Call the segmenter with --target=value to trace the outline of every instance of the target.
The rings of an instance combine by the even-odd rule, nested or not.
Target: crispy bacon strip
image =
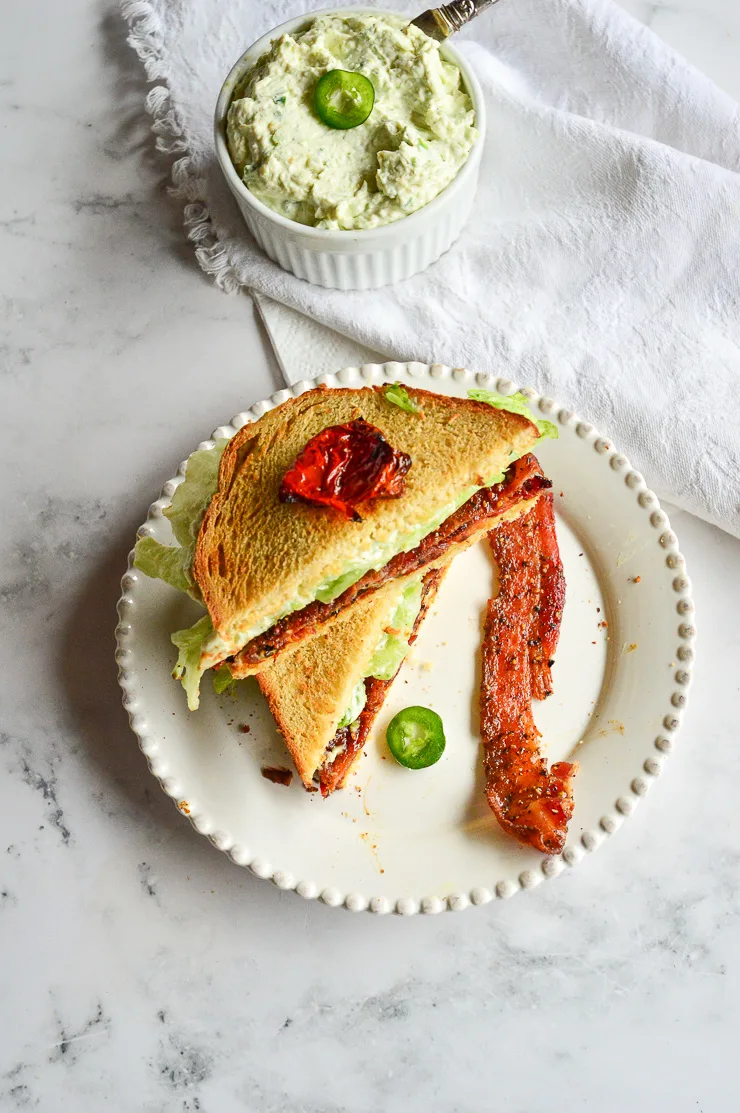
[[[483,670],[480,703],[487,799],[502,828],[521,842],[550,855],[563,851],[568,826],[573,810],[571,782],[578,766],[565,762],[555,763],[550,771],[539,751],[539,735],[531,713],[532,673],[530,638],[540,619],[534,612],[540,596],[542,575],[539,546],[540,525],[534,508],[522,518],[502,524],[489,535],[500,572],[500,594],[488,604],[483,644]]]
[[[328,752],[326,762],[315,775],[322,797],[328,797],[336,788],[341,787],[353,764],[356,757],[364,746],[373,723],[384,701],[386,693],[392,682],[370,677],[365,678],[366,702],[360,714],[355,732],[348,726],[338,730]],[[332,760],[331,757],[332,749],[337,749],[342,746],[346,747]]]
[[[372,677],[365,678],[366,702],[359,717],[357,730],[353,735],[349,726],[338,731],[329,748],[327,760],[316,776],[322,796],[326,797],[338,787],[342,787],[357,755],[363,748],[375,719],[381,708],[388,690],[395,680],[397,673],[389,680],[382,680]],[[431,570],[424,576],[420,609],[409,637],[409,645],[413,644],[428,610],[431,606],[446,572],[446,568]],[[331,760],[331,751],[345,745],[341,753]]]
[[[538,501],[532,511],[535,544],[539,554],[540,568],[539,598],[535,608],[535,617],[529,636],[532,690],[532,697],[540,701],[551,695],[553,690],[551,671],[554,653],[558,642],[565,598],[566,586],[556,533],[552,492],[547,492]]]
[[[315,633],[318,628],[368,592],[376,590],[391,580],[423,568],[443,556],[450,546],[464,541],[487,522],[552,485],[544,476],[537,459],[529,453],[509,466],[504,482],[480,490],[435,530],[425,537],[415,549],[397,554],[380,570],[371,570],[330,603],[313,602],[285,617],[268,630],[250,641],[229,663],[233,677],[238,678],[248,670],[279,653],[292,643]]]

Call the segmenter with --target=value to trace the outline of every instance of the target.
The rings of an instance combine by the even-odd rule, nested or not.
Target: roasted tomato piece
[[[379,429],[361,418],[349,423],[327,427],[308,442],[282,480],[279,495],[282,502],[299,502],[318,507],[332,507],[354,521],[362,520],[356,508],[372,498],[399,498],[405,492],[405,476],[413,462],[408,454],[394,450]]]

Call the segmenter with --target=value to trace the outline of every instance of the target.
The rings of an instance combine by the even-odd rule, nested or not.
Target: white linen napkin
[[[445,362],[494,373],[549,394],[588,418],[621,447],[660,495],[740,536],[740,422],[732,407],[740,392],[740,106],[609,0],[502,0],[462,32],[461,43],[483,84],[488,107],[488,135],[475,211],[459,242],[424,274],[373,293],[342,293],[314,287],[287,274],[263,256],[248,234],[215,161],[210,128],[216,96],[226,72],[247,45],[275,24],[321,4],[267,0],[126,0],[122,8],[131,25],[130,39],[155,84],[146,101],[161,150],[177,156],[172,177],[200,263],[227,292],[246,286],[257,293],[289,379],[305,378],[326,369],[326,357],[342,362],[344,337],[387,358]],[[426,4],[398,4],[413,15]],[[333,339],[315,321],[342,334]],[[284,315],[268,298],[294,311]]]

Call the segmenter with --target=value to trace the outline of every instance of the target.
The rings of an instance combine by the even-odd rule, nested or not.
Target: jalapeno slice
[[[375,90],[370,80],[361,73],[336,69],[329,71],[320,78],[314,91],[314,105],[319,118],[328,126],[335,129],[350,129],[363,123],[369,116],[373,109],[375,98]]]
[[[419,706],[410,706],[397,713],[388,725],[386,736],[387,743],[394,758],[403,766],[410,769],[420,769],[429,767],[439,760],[445,748],[445,738],[443,724],[439,715],[430,709]]]

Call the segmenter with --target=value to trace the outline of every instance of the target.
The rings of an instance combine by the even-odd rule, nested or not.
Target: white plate
[[[130,569],[123,578],[117,631],[119,676],[132,728],[156,778],[195,827],[236,862],[281,887],[352,909],[406,914],[464,908],[529,888],[573,865],[615,831],[647,792],[672,748],[686,699],[693,653],[693,607],[684,562],[665,513],[639,473],[592,426],[529,390],[534,409],[560,425],[560,440],[546,442],[536,452],[554,485],[559,538],[567,582],[567,602],[554,672],[555,695],[535,709],[548,759],[576,758],[581,765],[575,783],[575,810],[563,856],[548,859],[502,834],[483,796],[477,717],[477,690],[482,612],[493,587],[493,569],[485,542],[457,558],[408,661],[390,693],[349,787],[326,800],[304,791],[296,777],[289,788],[273,784],[260,775],[263,764],[291,765],[254,679],[241,683],[237,697],[214,697],[207,675],[200,711],[188,714],[182,689],[169,677],[174,658],[169,633],[197,618],[196,606],[167,586]],[[397,709],[418,703],[435,708],[443,717],[448,743],[443,759],[429,770],[413,772],[396,765],[385,749],[384,728]],[[477,385],[512,393],[515,384],[440,365],[390,364],[350,368],[316,381],[332,386],[354,386],[398,380],[460,398]],[[169,543],[171,527],[162,513],[184,471],[184,463],[153,505],[140,532]],[[291,395],[283,390],[212,434],[224,438]],[[292,389],[295,396],[317,384],[304,382]]]

